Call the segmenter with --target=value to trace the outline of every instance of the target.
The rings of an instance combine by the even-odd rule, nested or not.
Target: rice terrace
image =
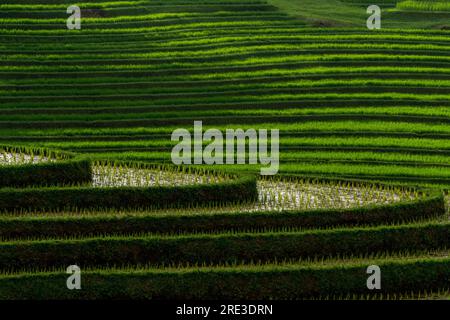
[[[154,0],[3,0],[0,6],[0,300],[107,299],[286,300],[319,299],[450,299],[450,222],[449,218],[450,158],[450,0],[376,0]],[[277,169],[267,175],[262,172],[269,166]],[[182,161],[174,162],[174,154],[182,153]],[[201,132],[194,130],[201,120]]]

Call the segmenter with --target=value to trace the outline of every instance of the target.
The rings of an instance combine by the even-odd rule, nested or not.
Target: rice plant
[[[401,10],[420,11],[443,12],[450,12],[450,2],[443,0],[428,0],[422,1],[410,0],[402,1],[398,2],[396,7]]]
[[[411,190],[400,188],[392,188],[374,185],[361,185],[350,183],[335,182],[329,183],[300,180],[293,180],[289,181],[273,179],[265,179],[259,181],[259,201],[256,205],[256,210],[294,210],[331,209],[340,209],[372,205],[380,205],[404,201],[410,201],[417,198],[418,194]]]
[[[244,292],[248,287],[235,284],[255,276],[260,286],[269,285],[255,295],[280,285],[273,277],[281,274],[289,290],[302,290],[308,286],[292,286],[308,271],[319,275],[307,284],[316,291],[322,288],[318,283],[323,280],[326,288],[315,299],[430,299],[448,297],[448,283],[426,289],[424,284],[438,284],[439,276],[448,270],[448,229],[450,201],[449,142],[450,34],[448,30],[449,1],[412,1],[379,0],[383,10],[383,30],[368,33],[365,29],[365,4],[359,0],[345,0],[335,9],[327,1],[245,0],[123,0],[79,1],[83,14],[82,31],[69,33],[65,28],[67,0],[19,0],[0,4],[0,137],[5,143],[27,145],[19,148],[0,148],[0,174],[57,166],[36,164],[68,159],[58,153],[42,152],[36,146],[78,152],[88,179],[71,182],[0,189],[2,197],[9,192],[13,206],[23,191],[25,200],[40,201],[32,192],[58,191],[49,201],[68,201],[67,190],[83,201],[96,193],[101,196],[140,187],[139,192],[182,190],[207,190],[209,185],[232,186],[238,176],[257,173],[259,165],[183,168],[170,167],[170,133],[177,128],[191,125],[193,119],[204,119],[206,128],[280,129],[280,176],[257,179],[257,200],[249,202],[194,202],[166,208],[153,201],[143,201],[141,209],[124,206],[119,208],[65,207],[44,211],[25,208],[0,213],[2,257],[21,255],[19,259],[0,260],[0,298],[9,297],[9,288],[20,295],[36,283],[36,292],[52,294],[61,288],[61,298],[70,293],[64,286],[65,268],[35,257],[79,252],[80,262],[88,256],[104,255],[107,261],[125,262],[124,266],[101,263],[83,270],[87,285],[108,280],[107,288],[126,288],[117,294],[142,292],[138,285],[165,275],[160,288],[171,295],[169,276],[181,292],[186,274],[194,275],[188,294],[198,287],[209,295],[213,285],[202,277],[219,273],[220,287]],[[413,280],[413,293],[401,290],[369,295],[356,288],[329,293],[330,284],[342,283],[344,289],[360,276],[364,287],[366,265],[376,263],[393,269],[390,279]],[[298,259],[268,254],[271,249],[297,253],[322,236],[328,245],[311,244],[316,253]],[[176,252],[189,252],[189,258],[152,266],[148,260]],[[204,242],[217,240],[216,263],[194,258],[209,251]],[[141,250],[153,241],[160,251],[144,257]],[[424,191],[421,186],[445,191],[446,215],[438,191]],[[405,252],[391,252],[387,249],[405,240]],[[224,276],[238,275],[240,279],[225,287]],[[349,236],[361,251],[346,251]],[[335,221],[335,213],[342,218],[349,214],[358,221]],[[224,255],[240,245],[248,245],[247,249]],[[433,246],[438,241],[442,250],[419,250]],[[259,251],[265,259],[246,259]],[[165,250],[160,248],[168,239],[174,243]],[[333,281],[320,276],[326,268]],[[92,162],[92,179],[89,183],[89,166],[88,157]],[[20,262],[32,269],[14,269]],[[104,289],[83,291],[101,295]],[[337,257],[328,258],[334,247]],[[376,239],[371,251],[363,252]],[[301,294],[288,298],[309,298]],[[13,182],[18,174],[8,175]],[[401,11],[425,11],[418,14]],[[268,245],[261,251],[261,241]]]
[[[192,208],[174,209],[159,209],[145,208],[156,213],[166,213],[176,211],[197,213],[202,212],[246,212],[327,209],[342,209],[359,207],[371,205],[382,205],[415,200],[421,198],[424,194],[407,187],[393,187],[375,184],[366,184],[350,182],[325,182],[316,180],[296,178],[262,178],[257,181],[258,199],[255,203],[233,204],[214,204],[204,207],[196,206]],[[132,165],[130,166],[98,161],[93,167],[93,187],[111,187],[128,186],[132,187],[167,186],[198,184],[206,184],[222,182],[231,179],[225,175],[210,173],[195,173],[187,169],[179,171],[143,168]]]
[[[122,187],[120,186],[137,187],[166,186],[174,186],[198,184],[209,184],[222,182],[231,179],[224,175],[204,173],[197,173],[188,169],[182,169],[181,171],[171,170],[166,170],[155,168],[147,168],[142,166],[111,163],[102,161],[96,161],[93,166],[93,179],[92,186],[97,187]]]
[[[35,164],[45,162],[52,162],[56,160],[56,159],[49,157],[43,153],[39,153],[35,154],[32,152],[28,154],[20,151],[0,149],[0,166],[5,165],[16,165],[31,164]]]

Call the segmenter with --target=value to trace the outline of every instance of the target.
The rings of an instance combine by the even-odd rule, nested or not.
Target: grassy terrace
[[[379,1],[383,15],[382,30],[370,31],[365,27],[367,0],[174,0],[81,0],[82,29],[68,31],[66,25],[68,0],[4,0],[0,6],[0,298],[122,298],[358,298],[370,293],[372,298],[448,297],[450,272],[448,197],[441,192],[450,188],[450,41],[448,1]],[[252,180],[245,175],[259,172],[258,165],[206,166],[169,171],[172,131],[180,127],[191,130],[195,120],[203,120],[203,128],[280,129],[280,180]],[[75,261],[86,271],[81,294],[58,284],[66,278],[65,267]],[[383,291],[374,294],[366,290],[366,267],[378,263],[383,269]],[[190,197],[197,190],[205,195],[205,202],[195,204]],[[183,199],[166,208],[160,200],[174,201],[173,191]],[[119,201],[134,198],[131,210]],[[26,199],[22,208],[11,199]],[[55,181],[61,176],[69,176],[66,182]],[[71,207],[60,206],[65,200]],[[230,288],[219,292],[213,288]]]

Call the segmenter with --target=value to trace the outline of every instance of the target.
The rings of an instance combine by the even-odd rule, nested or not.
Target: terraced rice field
[[[398,8],[402,10],[425,11],[442,12],[449,12],[450,10],[450,2],[448,1],[435,0],[421,1],[412,0],[408,0],[406,1],[402,1],[397,4],[397,8]]]
[[[7,0],[0,5],[0,283],[0,299],[197,298],[266,299],[443,297],[450,288],[449,227],[446,193],[450,185],[450,37],[445,12],[428,13],[438,15],[432,28],[423,28],[423,19],[415,26],[412,12],[402,12],[406,2],[383,1],[388,27],[373,31],[346,16],[353,13],[365,15],[366,1],[338,1],[345,9],[336,9],[336,21],[323,20],[333,1],[304,1],[307,19],[285,0],[135,0],[123,1],[85,0],[78,3],[82,11],[82,30],[66,30],[68,0]],[[260,165],[171,167],[172,133],[177,127],[192,130],[194,121],[203,120],[203,129],[280,129],[280,176],[255,179]],[[77,264],[83,272],[83,290],[68,290],[65,284],[67,266]],[[368,290],[366,267],[376,264],[382,269],[382,290]]]

